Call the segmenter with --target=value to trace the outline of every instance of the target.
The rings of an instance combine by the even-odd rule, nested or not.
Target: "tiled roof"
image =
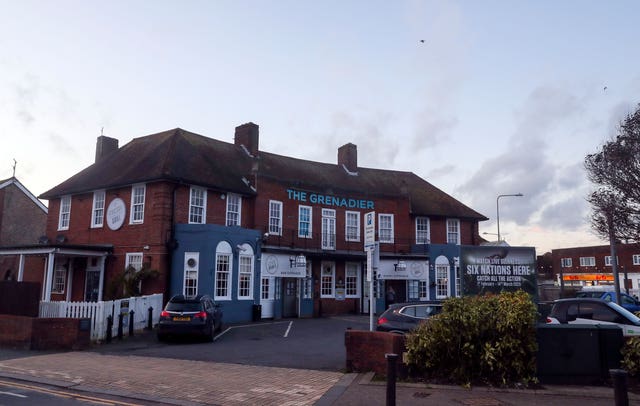
[[[413,215],[445,216],[483,220],[487,218],[410,172],[362,168],[357,168],[357,175],[349,174],[342,166],[293,158],[260,151],[257,158],[250,157],[242,147],[199,135],[178,128],[164,132],[135,139],[100,161],[90,166],[54,188],[42,194],[41,198],[50,199],[54,197],[159,180],[177,181],[245,195],[254,195],[255,191],[243,178],[254,184],[254,173],[257,168],[258,179],[267,178],[288,187],[336,195],[347,194],[356,194],[372,199],[379,197],[404,197],[409,199]]]

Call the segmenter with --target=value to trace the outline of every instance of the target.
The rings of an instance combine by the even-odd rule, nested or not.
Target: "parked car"
[[[222,326],[222,311],[219,304],[217,304],[207,295],[200,295],[190,298],[183,295],[175,295],[169,301],[160,315],[157,335],[159,340],[163,340],[170,336],[174,336],[195,335],[204,337],[212,342],[216,332],[220,330]]]
[[[436,314],[440,313],[442,309],[442,303],[434,301],[427,302],[417,302],[393,304],[384,312],[380,315],[377,321],[377,331],[383,331],[403,334],[415,328],[421,322]]]
[[[616,293],[613,289],[613,287],[596,287],[592,288],[586,288],[576,293],[576,297],[581,298],[598,298],[610,302],[617,303],[616,298]],[[620,305],[631,312],[636,312],[640,311],[640,302],[630,295],[621,292],[620,297]]]
[[[602,324],[617,325],[621,327],[624,336],[640,336],[640,318],[622,307],[613,302],[608,302],[604,300],[595,298],[569,298],[567,299],[560,299],[555,301],[549,315],[546,320],[548,324]]]

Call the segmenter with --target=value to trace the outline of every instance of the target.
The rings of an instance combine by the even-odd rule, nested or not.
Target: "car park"
[[[612,287],[605,286],[599,287],[586,287],[582,290],[576,293],[576,297],[581,298],[596,298],[611,302],[617,303],[616,297],[616,293]],[[631,312],[636,312],[640,311],[640,302],[633,297],[625,293],[621,292],[620,295],[620,305]]]
[[[622,330],[623,336],[640,336],[640,318],[615,303],[595,298],[569,298],[567,299],[560,299],[553,302],[553,306],[545,321],[550,324],[571,324],[594,325],[602,324],[611,325],[618,325]]]
[[[212,342],[216,332],[222,329],[222,311],[219,304],[215,303],[209,295],[198,295],[194,297],[186,297],[183,295],[175,295],[169,301],[160,315],[157,336],[160,342],[168,337],[185,336],[198,336],[203,337]]]
[[[392,304],[389,308],[378,317],[377,324],[377,331],[383,331],[403,334],[412,330],[418,326],[418,324],[435,315],[441,312],[442,308],[441,302],[431,301],[427,302],[416,302]]]

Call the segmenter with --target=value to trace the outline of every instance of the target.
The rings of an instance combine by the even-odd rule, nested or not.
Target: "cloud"
[[[540,223],[544,224],[551,225],[556,229],[577,230],[584,226],[588,223],[589,209],[588,204],[583,196],[575,195],[563,201],[548,205],[542,210]]]

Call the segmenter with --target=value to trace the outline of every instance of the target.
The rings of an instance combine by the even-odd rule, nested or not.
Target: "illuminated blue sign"
[[[330,195],[326,195],[295,190],[291,189],[287,189],[287,194],[289,199],[301,202],[329,206],[342,207],[356,209],[365,209],[374,210],[374,201],[371,200],[348,198]]]

